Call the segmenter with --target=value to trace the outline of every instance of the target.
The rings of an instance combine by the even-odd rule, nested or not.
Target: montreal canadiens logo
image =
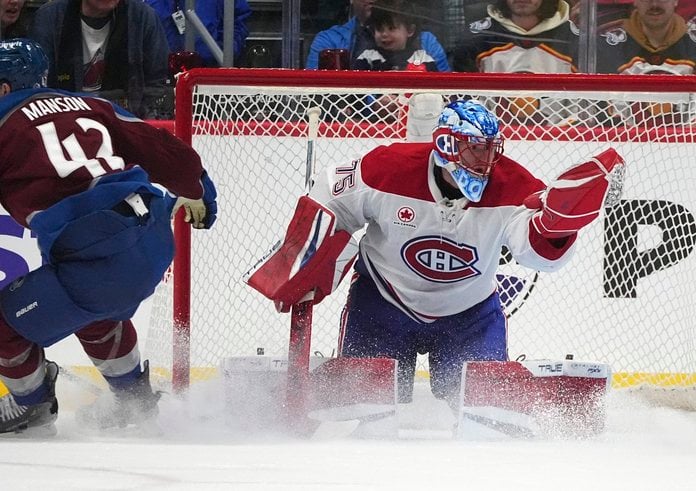
[[[451,156],[455,154],[455,149],[452,143],[452,139],[448,131],[443,129],[435,131],[440,133],[436,135],[434,141],[436,147],[439,153],[443,155]]]
[[[405,206],[398,209],[397,213],[397,217],[399,221],[406,223],[412,222],[415,218],[415,211],[411,207]]]
[[[408,267],[418,275],[427,280],[440,283],[451,283],[477,276],[482,273],[473,266],[478,260],[476,249],[465,244],[458,244],[448,239],[437,236],[429,236],[413,239],[404,244],[401,250],[401,257]]]

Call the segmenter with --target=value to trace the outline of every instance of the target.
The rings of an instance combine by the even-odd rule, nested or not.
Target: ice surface
[[[166,395],[161,402],[160,433],[148,435],[132,430],[97,435],[75,425],[74,407],[89,401],[84,387],[60,378],[58,391],[62,404],[56,437],[40,440],[0,438],[0,466],[2,489],[89,490],[143,489],[208,490],[486,490],[696,490],[696,413],[648,406],[633,397],[614,393],[610,400],[608,430],[602,436],[588,440],[557,440],[457,441],[449,437],[454,419],[442,402],[432,399],[426,386],[418,384],[414,404],[399,407],[399,440],[360,440],[341,435],[341,426],[334,427],[307,441],[275,433],[244,435],[230,429],[220,388],[214,382],[194,388],[186,401]]]

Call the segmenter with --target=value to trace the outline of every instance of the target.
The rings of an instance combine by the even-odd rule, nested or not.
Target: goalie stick
[[[303,426],[307,423],[306,412],[309,389],[309,364],[311,345],[312,318],[314,299],[313,292],[309,292],[300,302],[292,306],[288,356],[287,383],[287,402],[289,417],[296,426]],[[307,146],[305,176],[305,193],[309,192],[313,184],[313,178],[316,167],[315,143],[317,139],[321,110],[318,106],[308,108]],[[303,427],[298,427],[297,431],[304,431]]]

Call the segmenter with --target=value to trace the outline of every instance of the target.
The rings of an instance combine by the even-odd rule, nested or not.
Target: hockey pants
[[[149,213],[141,217],[120,209],[94,211],[70,223],[55,241],[51,250],[51,264],[46,264],[13,282],[0,292],[0,307],[7,323],[23,337],[43,347],[48,346],[92,323],[103,320],[128,320],[144,299],[151,295],[173,258],[173,243],[168,204],[164,198],[148,195]]]

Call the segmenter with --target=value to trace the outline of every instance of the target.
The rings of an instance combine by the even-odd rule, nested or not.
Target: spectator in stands
[[[616,26],[613,24],[620,24],[624,18],[629,17],[633,9],[634,0],[597,0],[597,19],[598,29],[603,31]],[[696,2],[683,0],[676,8],[676,13],[683,17],[688,22],[696,23]],[[580,0],[570,0],[572,7],[570,16],[572,21],[578,24],[581,4]]]
[[[678,0],[634,0],[635,9],[629,17],[601,32],[597,52],[597,72],[602,73],[639,74],[662,74],[691,75],[696,73],[696,22],[688,23],[675,12]],[[624,124],[652,124],[681,124],[689,121],[691,111],[686,103],[675,104],[668,102],[659,103],[631,102],[617,100],[607,105],[606,111],[597,115],[598,121],[604,124],[608,121],[618,121]]]
[[[572,73],[577,71],[576,63],[578,47],[579,31],[573,22],[569,20],[570,6],[563,0],[497,0],[488,6],[485,15],[468,23],[461,41],[453,57],[453,67],[455,71],[472,72],[546,73]],[[498,117],[505,122],[524,122],[528,120],[539,122],[545,120],[557,123],[572,116],[572,109],[563,102],[552,98],[516,98],[500,102]]]
[[[354,59],[351,68],[355,70],[386,71],[396,70],[405,71],[438,71],[437,65],[433,57],[420,45],[419,24],[413,5],[409,0],[378,0],[373,6],[371,15],[367,24],[374,33],[374,42]],[[398,95],[392,94],[368,95],[363,116],[387,120],[396,117],[406,101],[400,101]]]
[[[686,75],[696,73],[696,24],[687,24],[685,20],[674,11],[679,0],[634,0],[635,8],[629,18],[622,20],[620,24],[601,33],[598,44],[597,63],[597,72],[602,73],[638,74],[665,73]]]
[[[0,39],[6,39],[26,37],[28,33],[28,22],[26,13],[24,9],[25,0],[0,0]]]
[[[344,49],[349,50],[350,54],[351,65],[358,55],[367,48],[374,45],[374,35],[367,22],[372,12],[374,0],[351,0],[351,11],[353,15],[345,24],[334,26],[317,34],[311,44],[306,62],[306,69],[318,69],[320,52],[329,49]],[[427,31],[422,31],[419,37],[421,47],[433,57],[439,71],[450,71],[449,65],[445,51],[432,33]]]
[[[488,6],[487,15],[468,24],[454,57],[453,67],[455,71],[478,72],[569,73],[576,71],[575,61],[577,57],[578,33],[576,26],[569,20],[569,5],[563,0],[498,0]]]
[[[157,12],[164,27],[170,52],[174,53],[184,50],[185,28],[193,29],[190,23],[187,24],[183,14],[184,0],[143,0]],[[220,48],[223,49],[224,33],[224,0],[197,0],[195,11],[207,30],[215,40]],[[251,10],[246,0],[234,0],[234,42],[233,53],[235,62],[241,58],[249,31],[247,23]],[[211,51],[198,35],[196,37],[195,50],[203,59],[205,66],[219,66]]]
[[[42,45],[49,59],[48,87],[72,91],[98,93],[104,97],[116,99],[141,118],[156,116],[158,105],[165,95],[165,84],[168,69],[167,60],[168,53],[167,40],[162,26],[153,9],[139,0],[52,0],[37,10],[31,32],[31,37]]]
[[[438,71],[437,65],[433,57],[420,44],[420,31],[417,18],[414,14],[413,5],[407,1],[395,0],[382,0],[374,4],[371,16],[366,23],[374,33],[374,43],[358,54],[351,65],[351,69],[362,70],[383,71],[396,70],[419,71]]]

